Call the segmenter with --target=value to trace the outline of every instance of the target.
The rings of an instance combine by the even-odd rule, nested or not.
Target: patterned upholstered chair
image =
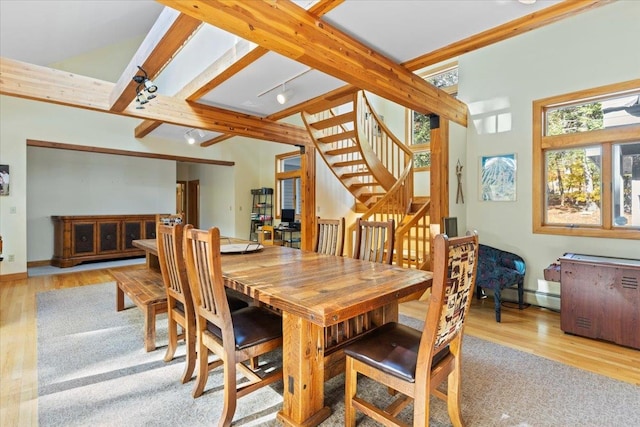
[[[478,250],[478,235],[448,239],[446,235],[438,234],[435,239],[433,283],[423,329],[417,330],[399,323],[391,322],[378,327],[349,344],[344,350],[346,356],[345,391],[345,426],[354,426],[356,421],[356,409],[386,426],[406,425],[395,418],[402,409],[413,402],[413,426],[429,426],[429,396],[433,395],[446,401],[451,422],[456,427],[463,425],[460,404],[461,394],[461,366],[464,323],[470,306],[475,282]],[[357,394],[358,373],[397,391],[396,397],[390,405],[383,409],[366,400]],[[447,381],[446,392],[437,386]]]
[[[501,322],[501,290],[517,285],[518,289],[518,297],[519,309],[523,309],[524,283],[526,268],[524,260],[518,255],[486,245],[479,244],[478,270],[476,284],[477,297],[482,299],[483,295],[482,289],[491,289],[494,295],[495,313],[496,321]]]

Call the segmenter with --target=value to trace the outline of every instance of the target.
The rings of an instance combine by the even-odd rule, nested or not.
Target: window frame
[[[296,157],[300,157],[301,163],[303,162],[299,151],[295,151],[275,155],[275,186],[276,188],[275,219],[281,219],[281,212],[283,204],[281,189],[282,181],[290,179],[297,179],[301,181],[302,177],[302,168],[290,171],[281,171],[281,164],[286,159]],[[299,204],[298,199],[302,196],[295,194],[296,189],[294,185],[294,207],[296,211],[296,219],[299,220],[301,214],[298,210]]]
[[[431,152],[431,143],[421,144],[413,144],[413,134],[414,122],[413,117],[414,111],[410,109],[405,109],[406,132],[405,139],[407,146],[413,154],[413,155],[426,152]],[[417,73],[418,76],[426,81],[430,78],[440,74],[442,74],[452,70],[458,68],[458,62],[454,61],[426,70]],[[453,96],[457,95],[458,89],[458,84],[441,87],[440,89]],[[414,172],[430,171],[432,167],[417,167],[414,165]]]
[[[640,239],[640,229],[616,227],[613,224],[613,197],[612,154],[614,145],[640,140],[640,125],[635,124],[575,133],[571,133],[549,136],[545,135],[546,129],[546,111],[573,104],[599,100],[640,90],[640,79],[628,81],[560,95],[533,101],[533,108],[532,175],[533,213],[533,234],[540,234],[627,239]],[[600,205],[601,225],[545,224],[546,198],[546,151],[573,148],[582,148],[600,146],[602,156],[601,177],[602,192]]]

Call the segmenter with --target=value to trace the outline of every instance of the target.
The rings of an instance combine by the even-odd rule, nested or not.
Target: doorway
[[[199,228],[199,180],[194,180],[190,181],[176,181],[176,212],[183,215],[187,224],[192,224],[195,228]]]

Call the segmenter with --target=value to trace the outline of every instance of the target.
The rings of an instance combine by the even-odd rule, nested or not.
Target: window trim
[[[282,180],[293,179],[302,179],[302,168],[295,170],[283,172],[280,171],[280,165],[282,161],[288,158],[301,157],[300,151],[295,151],[275,155],[275,178],[276,188],[275,216],[276,220],[281,218],[282,200],[281,201],[282,195],[280,194],[281,182]],[[296,218],[300,217],[301,213],[296,212]]]
[[[420,153],[427,152],[431,152],[431,144],[413,144],[413,110],[406,108],[405,111],[405,118],[406,126],[405,139],[407,147],[411,150],[414,155]],[[458,61],[448,62],[438,66],[415,73],[421,78],[426,81],[427,79],[436,75],[444,73],[459,67]],[[458,93],[458,84],[442,87],[440,89],[453,96]],[[430,172],[432,166],[424,167],[418,167],[414,166],[414,172]]]
[[[628,81],[541,99],[533,101],[532,187],[533,207],[533,233],[587,237],[598,237],[624,239],[640,239],[640,230],[613,226],[612,211],[612,147],[616,144],[640,140],[640,125],[631,125],[591,131],[549,136],[544,135],[546,110],[582,102],[594,101],[611,96],[640,90],[640,79]],[[602,191],[600,208],[602,225],[598,226],[581,225],[577,226],[545,224],[544,219],[546,191],[545,172],[545,151],[552,149],[587,147],[599,145],[602,150]]]

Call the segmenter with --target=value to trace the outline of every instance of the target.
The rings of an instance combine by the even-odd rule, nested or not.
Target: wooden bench
[[[156,315],[167,312],[167,297],[161,273],[157,270],[151,269],[137,269],[133,270],[109,270],[116,281],[116,310],[121,311],[125,309],[124,304],[124,295],[126,294],[137,307],[141,309],[144,315],[144,336],[145,350],[149,352],[156,349]]]

